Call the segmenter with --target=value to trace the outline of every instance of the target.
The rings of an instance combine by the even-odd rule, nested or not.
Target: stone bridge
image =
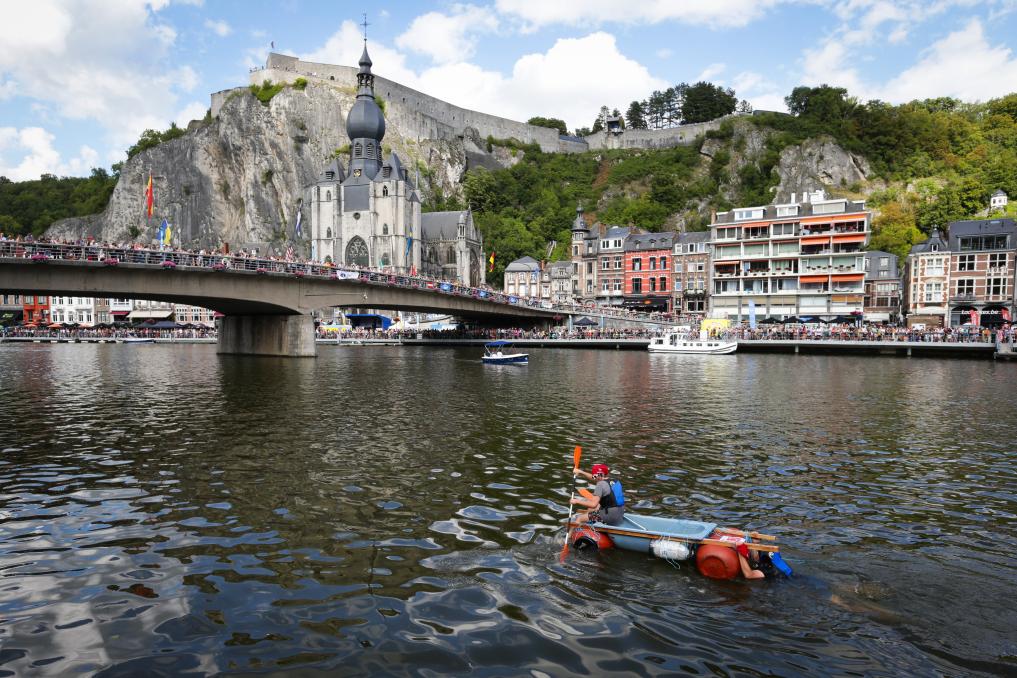
[[[14,293],[142,299],[200,306],[224,313],[219,332],[219,352],[258,355],[313,356],[316,352],[312,311],[328,307],[366,308],[445,313],[491,326],[534,326],[562,320],[562,311],[533,306],[524,299],[417,277],[337,269],[314,264],[139,250],[119,250],[63,245],[26,245],[0,241],[0,291]]]

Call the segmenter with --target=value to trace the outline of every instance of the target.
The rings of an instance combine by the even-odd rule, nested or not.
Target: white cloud
[[[428,55],[435,63],[455,63],[467,60],[474,55],[478,34],[498,31],[498,20],[491,10],[471,5],[456,5],[451,14],[443,14],[439,12],[430,12],[416,17],[405,32],[396,38],[396,45],[400,48]]]
[[[601,105],[624,110],[632,100],[642,100],[648,93],[668,86],[665,80],[652,76],[644,66],[622,54],[618,49],[614,36],[604,32],[596,32],[584,37],[559,39],[547,52],[524,55],[515,64],[510,77],[467,64],[433,68],[421,74],[419,84],[423,91],[461,106],[518,120],[525,120],[532,116],[563,118],[570,127],[591,125]]]
[[[899,102],[944,96],[951,96],[967,101],[984,100],[1005,94],[1017,80],[1017,61],[1009,47],[989,45],[979,19],[971,19],[965,26],[933,44],[924,52],[920,61],[879,88],[878,97],[888,101]]]
[[[627,3],[614,0],[583,0],[579,2],[544,0],[497,0],[496,5],[499,12],[514,17],[523,22],[525,31],[553,24],[578,25],[597,25],[605,23],[652,24],[671,21],[714,28],[744,26],[762,15],[782,0],[690,0],[683,2],[675,0],[645,0]]]
[[[357,65],[363,49],[363,39],[357,24],[349,19],[341,24],[340,29],[329,38],[323,46],[311,52],[299,56],[303,60],[331,64]],[[412,87],[417,75],[405,65],[406,58],[403,54],[377,41],[371,40],[369,44],[369,52],[375,65],[374,73]]]
[[[199,79],[192,68],[169,62],[169,49],[176,40],[175,28],[159,20],[156,12],[166,5],[166,0],[123,0],[115,3],[102,0],[34,0],[7,11],[0,25],[0,78],[5,90],[14,86],[18,96],[47,105],[54,114],[74,120],[92,119],[106,130],[108,144],[126,149],[146,127],[164,129],[179,109],[178,94],[196,88]],[[42,151],[37,131],[24,140],[35,144],[27,158],[35,158],[26,167],[60,164]],[[73,169],[73,161],[61,166]]]
[[[194,101],[188,104],[176,114],[174,121],[178,127],[185,128],[190,121],[203,119],[208,109],[208,105],[202,102]]]
[[[711,81],[719,75],[725,70],[726,66],[724,63],[712,63],[705,68],[695,79],[695,82],[704,81]]]
[[[86,145],[80,147],[78,156],[66,162],[61,161],[59,152],[53,147],[54,135],[39,127],[29,127],[18,129],[11,127],[0,128],[0,175],[15,181],[38,179],[41,174],[48,173],[60,176],[87,174],[91,168],[98,165],[98,152]],[[21,156],[12,165],[7,158],[12,155]]]
[[[226,37],[232,33],[232,28],[225,20],[218,20],[206,19],[204,23],[204,27],[221,37]]]

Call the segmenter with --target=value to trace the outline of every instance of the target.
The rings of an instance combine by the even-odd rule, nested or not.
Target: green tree
[[[645,112],[642,103],[638,101],[632,101],[627,110],[625,117],[630,128],[635,129],[647,129],[647,124],[644,116]]]
[[[699,82],[686,88],[681,107],[681,118],[684,123],[706,122],[734,112],[738,101],[733,89],[720,87],[707,82]]]
[[[551,118],[541,117],[531,117],[527,122],[527,124],[544,127],[552,128],[558,130],[561,135],[568,135],[568,129],[566,124],[563,120],[556,118]]]
[[[869,246],[869,250],[881,250],[895,254],[902,261],[907,255],[913,245],[924,240],[926,236],[917,227],[915,213],[911,205],[894,200],[884,205],[873,221],[873,231]]]

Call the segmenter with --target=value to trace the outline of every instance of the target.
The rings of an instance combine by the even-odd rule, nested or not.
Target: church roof
[[[421,213],[421,225],[422,237],[427,240],[452,240],[458,236],[458,223],[467,220],[467,210],[455,210],[453,211],[433,212]]]
[[[318,178],[318,182],[329,181],[334,181],[341,182],[345,180],[345,171],[338,159],[336,158],[326,167],[322,170]]]
[[[381,176],[376,179],[383,180],[393,179],[406,181],[412,184],[407,173],[404,177],[405,171],[397,154],[394,152],[390,154],[388,162],[382,168]]]

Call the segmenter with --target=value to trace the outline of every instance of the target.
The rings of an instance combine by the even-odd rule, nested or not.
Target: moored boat
[[[650,554],[672,562],[695,558],[697,569],[705,576],[717,579],[734,579],[742,573],[738,557],[739,548],[750,553],[749,560],[753,567],[766,573],[780,572],[790,577],[792,569],[783,561],[774,536],[718,526],[714,523],[682,519],[626,513],[620,525],[608,525],[600,522],[582,524],[573,522],[569,524],[571,544],[577,550],[596,550],[614,548]]]
[[[698,337],[686,330],[675,330],[666,333],[662,336],[652,338],[648,347],[649,352],[720,355],[734,353],[738,346],[737,342],[709,338],[705,332],[700,332]]]
[[[493,364],[524,364],[528,363],[528,354],[524,353],[515,353],[509,352],[512,342],[504,340],[499,340],[485,343],[485,352],[481,359],[484,363]]]

